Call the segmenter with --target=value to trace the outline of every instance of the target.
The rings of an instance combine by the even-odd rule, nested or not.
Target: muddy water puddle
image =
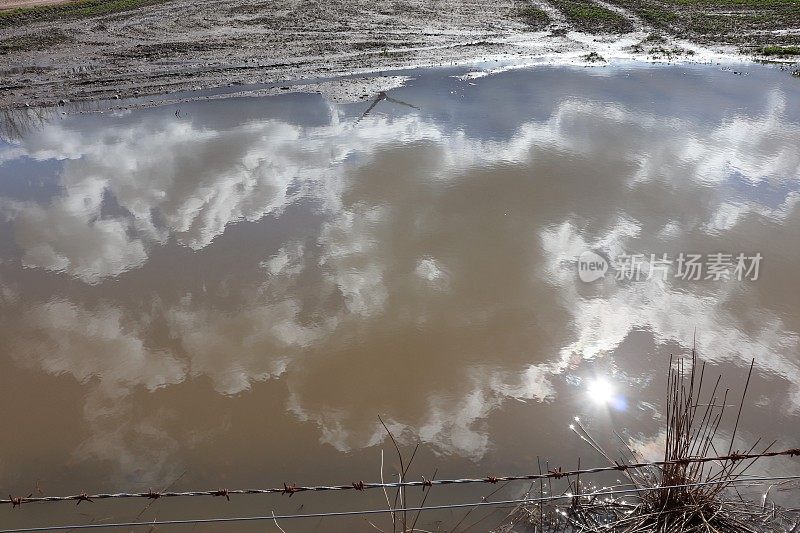
[[[420,443],[410,477],[467,477],[538,471],[537,458],[550,466],[601,465],[605,462],[568,429],[575,416],[614,451],[613,431],[654,459],[663,440],[665,376],[671,354],[686,355],[693,345],[738,401],[752,358],[755,368],[734,448],[745,449],[759,437],[785,448],[798,446],[800,395],[800,205],[800,82],[774,68],[702,66],[613,67],[535,68],[475,78],[462,70],[412,71],[410,83],[364,102],[337,105],[310,93],[216,100],[114,113],[6,120],[0,151],[0,406],[0,491],[13,494],[265,487],[379,480],[382,449],[386,479],[395,479],[398,464],[379,415],[409,454]],[[382,492],[346,493],[169,500],[113,502],[42,504],[0,509],[2,527],[385,508]],[[281,524],[288,531],[371,529],[363,518],[319,518]],[[436,487],[426,504],[474,501],[499,487]],[[422,515],[418,527],[449,529],[467,513],[459,509]],[[762,464],[761,473],[800,473],[794,461],[777,459]],[[196,530],[263,529],[270,523],[196,525]],[[505,485],[493,498],[519,498],[528,484]],[[508,512],[500,509],[475,527],[485,530]],[[489,511],[474,511],[461,526],[482,519]],[[719,437],[730,438],[733,418]],[[386,516],[369,520],[387,527]]]

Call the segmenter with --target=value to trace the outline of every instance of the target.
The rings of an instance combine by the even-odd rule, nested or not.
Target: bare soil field
[[[618,58],[709,61],[734,56],[777,58],[792,61],[800,52],[800,0],[407,0],[379,2],[360,0],[212,0],[201,2],[184,0],[80,0],[63,4],[0,10],[0,108],[166,94],[201,88],[294,82],[299,80],[427,65],[444,65],[486,60],[552,62],[602,61]],[[2,3],[2,7],[15,7],[20,1]]]

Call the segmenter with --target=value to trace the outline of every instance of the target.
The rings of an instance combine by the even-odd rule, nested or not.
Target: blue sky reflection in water
[[[0,489],[25,494],[37,481],[49,493],[161,487],[180,476],[179,487],[255,486],[378,479],[379,448],[388,450],[378,414],[406,445],[421,441],[417,475],[475,475],[536,470],[537,455],[559,465],[603,463],[568,428],[575,415],[603,439],[615,428],[644,453],[657,456],[663,422],[664,379],[670,354],[686,354],[697,331],[697,348],[738,399],[751,357],[757,365],[736,447],[745,448],[758,436],[796,447],[800,386],[800,287],[795,276],[800,264],[800,82],[775,68],[751,66],[740,76],[721,66],[538,68],[474,78],[462,70],[413,71],[409,84],[388,94],[420,110],[383,100],[357,123],[368,103],[334,104],[315,94],[205,101],[172,107],[76,116],[53,115],[44,125],[15,116],[0,147],[0,305],[3,367],[0,382],[6,436],[0,443]],[[758,281],[615,280],[612,274],[590,284],[579,281],[574,261],[585,250],[618,253],[760,252],[764,257]],[[265,507],[286,512],[381,506],[377,494],[264,500],[159,503],[158,518],[261,512]],[[116,503],[90,508],[37,509],[2,517],[10,525],[136,516],[137,505]],[[433,495],[428,503],[479,497],[486,488],[461,488]],[[767,473],[799,470],[787,459],[763,464]],[[340,521],[324,528],[351,528]]]

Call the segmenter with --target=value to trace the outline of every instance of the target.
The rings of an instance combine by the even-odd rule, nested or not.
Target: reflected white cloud
[[[589,154],[619,146],[618,155],[639,167],[628,177],[632,183],[655,179],[681,183],[722,182],[734,176],[753,183],[764,180],[796,182],[800,176],[800,156],[795,148],[800,126],[784,120],[785,96],[775,91],[766,114],[757,118],[737,114],[706,132],[690,121],[631,112],[621,105],[565,99],[547,121],[523,123],[508,141],[486,141],[445,129],[416,115],[390,120],[369,117],[356,128],[337,119],[325,126],[301,127],[274,120],[255,121],[233,129],[217,131],[186,121],[155,121],[76,131],[57,121],[2,150],[3,161],[25,158],[64,160],[61,182],[64,192],[48,206],[4,202],[3,212],[18,220],[15,231],[26,265],[70,273],[92,283],[142,265],[146,261],[148,245],[165,242],[170,237],[195,250],[203,249],[233,221],[261,219],[268,214],[279,214],[297,195],[289,192],[293,182],[335,207],[343,184],[346,159],[355,154],[365,160],[379,153],[381,146],[433,142],[442,147],[438,177],[458,176],[460,170],[501,163],[525,164],[534,150]],[[732,223],[733,206],[727,205],[707,223],[712,227]],[[111,197],[126,215],[103,216],[104,195]],[[604,139],[594,137],[593,120],[604,124]]]
[[[281,248],[275,256],[266,261],[261,262],[260,266],[266,270],[272,276],[288,275],[290,276],[299,274],[302,269],[302,261],[304,253],[304,248],[302,244],[295,242]]]
[[[54,300],[45,304],[35,305],[26,310],[15,333],[16,349],[12,351],[23,365],[40,367],[46,372],[57,375],[67,373],[83,384],[96,380],[104,393],[111,397],[125,396],[131,387],[144,386],[151,390],[182,382],[186,373],[184,364],[167,351],[147,347],[140,324],[121,309],[105,305],[92,309],[80,307],[65,301]]]
[[[439,290],[447,290],[449,286],[449,275],[434,258],[428,257],[423,257],[417,263],[415,274],[430,286]]]
[[[680,281],[667,282],[656,279],[620,287],[612,280],[600,287],[601,293],[586,297],[579,293],[581,288],[575,281],[574,265],[568,263],[577,256],[576,250],[589,249],[624,250],[632,232],[623,230],[618,226],[608,234],[614,239],[605,238],[596,242],[586,242],[576,226],[566,223],[558,229],[542,232],[542,240],[549,259],[548,277],[560,287],[560,293],[572,315],[576,339],[562,349],[562,360],[567,361],[576,355],[587,358],[611,354],[633,331],[643,329],[651,331],[658,342],[684,344],[697,334],[697,349],[707,358],[714,360],[729,360],[747,363],[754,357],[761,369],[779,376],[795,387],[800,383],[800,367],[796,362],[800,337],[797,331],[779,316],[766,310],[732,305],[731,299],[740,292],[740,285],[733,283],[718,283],[712,286],[679,287]],[[800,404],[795,403],[794,408],[800,410]]]
[[[261,381],[281,375],[298,349],[320,338],[322,328],[305,327],[297,322],[299,307],[295,301],[285,300],[271,305],[248,307],[242,312],[227,316],[212,309],[194,309],[189,305],[169,311],[166,318],[173,335],[180,339],[181,347],[189,355],[190,365],[189,374],[195,376],[205,375],[212,379],[216,390],[224,394],[233,395],[249,389],[252,381]]]
[[[146,260],[146,246],[165,242],[169,237],[195,250],[205,247],[231,223],[241,220],[256,221],[269,214],[279,214],[298,194],[320,182],[334,190],[342,170],[338,167],[352,152],[374,153],[383,142],[442,135],[436,128],[414,120],[372,121],[360,128],[336,124],[318,128],[307,128],[267,119],[230,130],[215,131],[187,122],[163,121],[76,131],[56,122],[24,138],[19,145],[3,149],[3,157],[10,160],[24,156],[39,160],[64,160],[60,181],[65,192],[47,207],[5,200],[3,207],[6,216],[18,220],[15,229],[18,244],[24,251],[26,265],[69,273],[91,283],[136,268]],[[108,194],[125,214],[102,216],[103,202]],[[289,195],[290,184],[298,182],[302,191]],[[327,191],[317,191],[322,200],[336,198]]]
[[[546,401],[552,400],[555,392],[549,380],[549,370],[545,365],[538,366],[532,365],[520,372],[468,372],[466,389],[456,397],[450,397],[432,392],[426,400],[421,420],[410,423],[392,419],[384,421],[398,442],[409,445],[420,441],[439,453],[456,454],[478,460],[485,455],[491,444],[486,425],[486,418],[507,399]],[[311,410],[304,407],[304,399],[294,391],[290,396],[287,408],[301,420],[314,422],[320,429],[320,442],[328,444],[341,451],[346,451],[380,444],[388,438],[384,426],[377,420],[360,421],[356,428],[347,422],[347,414],[343,411],[330,408]]]
[[[703,161],[702,175],[715,177],[716,181],[725,179],[726,175],[734,172],[753,184],[763,180],[772,181],[797,181],[800,177],[800,154],[796,148],[797,139],[800,138],[800,125],[786,121],[786,96],[778,91],[773,91],[769,96],[770,102],[765,115],[755,118],[737,114],[716,128],[705,142],[704,149],[697,150],[699,159]]]
[[[4,212],[13,222],[17,243],[24,252],[21,259],[23,266],[44,268],[48,270],[69,272],[89,283],[95,283],[109,276],[113,276],[145,263],[147,256],[143,242],[139,239],[130,237],[131,226],[127,221],[113,218],[101,218],[101,211],[105,186],[100,180],[87,179],[72,188],[69,195],[57,198],[47,207],[31,202],[19,203],[7,200],[1,202]]]
[[[167,479],[174,479],[180,472],[180,464],[175,461],[175,456],[180,450],[181,444],[169,430],[175,423],[178,416],[176,412],[161,408],[157,412],[134,415],[134,410],[130,403],[120,398],[110,398],[103,391],[95,390],[86,400],[86,418],[91,430],[88,438],[82,442],[73,454],[75,461],[103,462],[115,465],[124,473],[130,483],[141,486]],[[130,423],[121,424],[119,420],[128,420]]]
[[[0,161],[20,157],[64,159],[60,193],[45,205],[6,199],[1,208],[11,222],[24,265],[66,273],[93,284],[146,264],[151,248],[174,242],[199,252],[235,222],[278,215],[299,197],[315,199],[325,219],[310,242],[290,241],[252,267],[260,272],[255,286],[246,280],[234,307],[188,295],[145,318],[114,304],[86,306],[59,300],[31,305],[24,313],[18,353],[31,354],[25,362],[54,374],[69,373],[82,383],[95,381],[107,397],[122,398],[138,386],[154,389],[204,375],[221,395],[243,394],[259,381],[281,376],[287,383],[289,412],[319,427],[322,441],[343,451],[380,443],[385,433],[374,415],[382,407],[395,434],[408,443],[420,438],[438,451],[480,459],[492,447],[486,420],[509,399],[554,401],[554,381],[573,361],[608,356],[635,330],[650,330],[658,342],[686,343],[698,329],[698,348],[709,356],[747,362],[755,356],[760,367],[791,383],[800,383],[797,323],[762,305],[733,305],[742,292],[734,283],[696,289],[655,282],[620,286],[607,279],[589,289],[577,280],[573,262],[584,250],[596,249],[615,254],[645,246],[675,247],[690,238],[729,237],[755,223],[750,213],[774,222],[797,223],[800,127],[784,118],[785,99],[776,92],[765,116],[728,116],[721,123],[700,125],[690,117],[663,117],[597,101],[563,100],[546,119],[525,121],[509,138],[488,140],[444,126],[421,114],[392,118],[371,115],[354,127],[334,116],[328,125],[308,127],[267,119],[219,131],[187,121],[155,121],[76,131],[55,123],[0,154]],[[111,426],[81,449],[86,456],[112,458],[116,453],[125,470],[143,458],[141,450],[125,446],[130,434]],[[766,180],[787,187],[780,200],[768,206],[746,195],[732,199],[730,188],[708,189],[708,183],[754,185]],[[163,416],[138,426],[164,443],[165,455],[146,459],[162,466],[176,445]],[[419,379],[420,398],[386,400],[386,386]],[[162,319],[174,344],[150,347],[145,322]],[[385,173],[403,174],[389,153],[403,152],[427,174],[422,179]],[[121,418],[95,402],[87,419]],[[572,169],[598,169],[595,183]],[[331,377],[334,355],[348,368]],[[400,353],[410,359],[391,364],[382,359]],[[489,175],[501,185],[487,195]],[[413,366],[427,364],[427,378]],[[554,179],[552,168],[567,170]]]
[[[374,226],[385,221],[387,217],[386,208],[376,207],[357,212],[345,210],[339,213],[332,222],[324,225],[319,240],[324,250],[320,263],[328,278],[342,294],[350,312],[365,316],[373,315],[382,312],[388,296],[388,291],[384,283],[384,273],[386,268],[380,256],[380,244],[373,231]]]

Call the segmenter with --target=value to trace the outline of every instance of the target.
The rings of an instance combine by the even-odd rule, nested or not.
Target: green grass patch
[[[29,50],[33,49],[37,44],[37,39],[33,36],[26,35],[22,36],[8,38],[0,41],[0,55]]]
[[[761,49],[760,53],[765,56],[780,57],[784,57],[795,56],[800,55],[800,46],[785,46],[769,45],[771,46],[766,46]]]
[[[643,44],[658,44],[667,42],[667,38],[659,32],[654,32],[649,34],[643,41],[642,40]]]
[[[604,8],[587,0],[554,0],[554,4],[564,13],[567,19],[581,30],[594,33],[599,32],[624,33],[632,30],[632,25],[630,21],[618,13]]]
[[[566,10],[568,15],[574,18],[586,20],[611,21],[616,21],[623,18],[621,15],[605,9],[599,6],[591,5],[577,5],[573,4],[568,6]]]
[[[672,0],[673,3],[684,6],[690,5],[711,6],[723,8],[730,7],[767,8],[776,7],[796,6],[800,6],[800,0]]]
[[[534,28],[544,28],[549,24],[550,20],[546,12],[534,6],[527,6],[517,10],[516,15],[524,21],[525,23]]]
[[[677,57],[686,56],[691,56],[695,54],[695,51],[676,47],[670,48],[662,46],[657,46],[649,49],[649,55],[655,59],[666,58],[664,59],[670,60]]]
[[[646,21],[655,25],[667,25],[673,23],[678,19],[678,15],[676,13],[659,9],[650,9],[646,8],[639,11],[638,14]]]
[[[592,52],[583,56],[584,60],[593,63],[603,62],[607,61],[600,55],[596,52]]]
[[[142,6],[158,3],[164,0],[77,0],[73,2],[63,4],[39,6],[28,8],[18,8],[0,11],[0,27],[32,21],[45,21],[66,18],[79,18],[106,15],[138,8]]]
[[[70,38],[62,32],[55,30],[37,34],[28,34],[7,38],[0,41],[0,55],[4,55],[19,52],[34,50],[40,50],[48,48],[58,44],[70,41]]]
[[[800,38],[792,34],[776,36],[768,33],[775,30],[800,27],[800,0],[610,0],[615,4],[633,12],[654,28],[672,35],[689,39],[701,43],[733,44],[747,48],[751,52],[760,50],[761,47],[776,44],[787,46],[800,44]]]

